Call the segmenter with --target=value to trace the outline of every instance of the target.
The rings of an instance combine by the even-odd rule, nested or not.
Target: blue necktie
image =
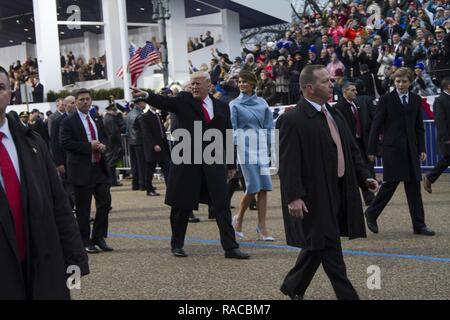
[[[408,107],[408,104],[407,97],[405,94],[402,98],[402,102],[404,107]]]

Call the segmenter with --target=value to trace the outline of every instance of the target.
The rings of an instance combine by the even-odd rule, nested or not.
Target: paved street
[[[212,299],[224,300],[233,299],[251,300],[286,299],[278,289],[284,276],[295,262],[298,250],[286,246],[280,204],[279,180],[274,179],[274,192],[269,194],[268,225],[277,242],[265,243],[257,241],[255,229],[256,225],[256,212],[248,211],[245,218],[243,231],[248,240],[241,242],[242,248],[253,256],[249,261],[225,260],[218,239],[218,231],[216,223],[207,219],[207,207],[203,205],[198,213],[203,222],[189,225],[188,232],[189,241],[185,247],[189,257],[185,259],[177,259],[170,254],[170,237],[169,208],[163,204],[164,197],[150,198],[143,192],[132,192],[129,181],[125,181],[125,187],[113,188],[113,210],[110,215],[110,234],[109,243],[115,248],[114,252],[90,256],[91,274],[82,279],[82,290],[72,292],[74,299]],[[438,233],[435,237],[425,237],[413,235],[405,194],[402,185],[379,220],[380,234],[374,235],[369,232],[368,238],[351,241],[342,240],[349,277],[362,299],[450,299],[450,175],[444,175],[434,187],[433,195],[423,192],[427,224]],[[321,267],[306,294],[305,299],[335,299],[332,287]],[[381,269],[381,290],[369,290],[367,286],[368,268],[374,265]],[[237,192],[231,203],[237,208],[242,192]],[[164,183],[157,182],[158,191],[164,195]]]

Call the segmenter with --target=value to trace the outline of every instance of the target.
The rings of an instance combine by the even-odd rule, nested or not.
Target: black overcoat
[[[389,182],[412,181],[421,181],[420,153],[425,152],[425,133],[422,115],[421,101],[421,97],[413,93],[409,93],[408,107],[404,107],[396,90],[393,92],[383,95],[378,102],[374,119],[372,125],[367,153],[369,155],[375,155],[379,141],[379,135],[383,129],[383,137],[381,147],[381,151],[383,159],[383,168],[384,180]]]
[[[103,119],[103,122],[107,139],[107,150],[105,155],[106,161],[110,164],[114,164],[123,158],[124,154],[124,149],[122,143],[122,138],[121,134],[125,131],[125,122],[117,116],[106,113]]]
[[[136,121],[134,127],[139,126],[139,132],[141,132],[143,141],[145,160],[147,162],[170,162],[170,151],[163,124],[153,112],[149,111],[148,112],[138,117]],[[162,150],[159,152],[155,152],[154,147],[158,145]]]
[[[277,122],[280,138],[280,166],[279,171],[286,238],[288,245],[313,250],[320,250],[324,248],[326,240],[339,241],[339,236],[347,236],[351,239],[366,236],[361,199],[358,187],[365,188],[365,180],[371,176],[363,161],[358,147],[348,128],[342,115],[334,108],[328,108],[338,126],[343,146],[345,161],[345,174],[342,180],[342,188],[338,187],[339,180],[337,176],[337,151],[329,130],[325,115],[319,112],[306,100],[302,98],[297,107],[281,116]],[[309,212],[303,220],[292,217],[288,211],[288,204],[301,198],[305,203]],[[339,189],[343,191],[339,197]]]
[[[200,145],[202,154],[209,143],[201,143],[202,138],[194,135],[195,123],[202,126],[201,135],[208,129],[216,129],[220,131],[225,141],[227,128],[232,134],[232,129],[229,106],[211,96],[214,108],[214,117],[210,123],[206,124],[203,114],[201,102],[193,97],[191,93],[183,92],[175,97],[165,97],[153,94],[149,94],[147,103],[155,108],[176,114],[178,121],[178,127],[173,134],[175,134],[179,129],[183,129],[191,137],[191,151],[189,163],[175,164],[171,166],[165,202],[169,206],[183,209],[198,210],[199,203],[212,204],[218,211],[229,209],[230,203],[227,194],[227,181],[228,169],[234,169],[235,165],[227,165],[226,162],[210,164],[205,163],[202,155],[195,152],[194,147],[196,143]],[[183,137],[175,145],[173,149],[177,148],[178,144],[183,143]],[[197,165],[196,157],[200,158],[201,163]],[[226,145],[224,141],[224,150]]]
[[[362,136],[361,138],[365,149],[361,151],[365,153],[367,149],[370,132],[373,116],[373,109],[369,109],[367,105],[360,105],[356,100],[355,105],[357,106],[362,132]],[[356,120],[353,114],[351,105],[345,98],[341,98],[337,104],[335,105],[336,109],[340,111],[344,117],[354,137],[356,137]]]
[[[441,93],[441,95],[436,99],[434,103],[433,108],[437,130],[437,142],[439,149],[440,154],[446,157],[450,157],[450,144],[445,144],[445,141],[450,141],[450,95],[445,93]]]
[[[24,214],[27,250],[27,276],[29,280],[28,291],[31,299],[70,299],[70,294],[66,284],[67,275],[66,271],[68,266],[76,265],[80,267],[82,274],[89,274],[88,258],[85,252],[77,224],[65,193],[48,150],[43,140],[31,130],[17,123],[7,116],[9,125],[17,151],[20,165],[22,205]],[[26,289],[16,247],[13,220],[4,190],[0,185],[0,300],[7,299],[26,299]]]

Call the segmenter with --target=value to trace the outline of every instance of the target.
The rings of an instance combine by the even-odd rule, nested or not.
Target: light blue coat
[[[241,93],[239,97],[230,102],[231,114],[231,120],[234,131],[234,142],[237,147],[238,162],[240,165],[247,187],[246,194],[255,194],[261,191],[272,191],[272,183],[269,169],[270,159],[269,154],[271,145],[273,140],[272,135],[274,127],[273,116],[266,101],[254,95],[250,96]]]

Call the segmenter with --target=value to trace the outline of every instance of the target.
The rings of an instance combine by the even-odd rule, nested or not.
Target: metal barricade
[[[435,166],[442,157],[438,154],[437,144],[436,143],[437,133],[436,126],[434,120],[424,120],[425,136],[425,144],[427,157],[426,161],[421,164],[422,171],[426,171],[431,169],[435,167]],[[383,163],[382,159],[377,159],[375,168],[378,173],[383,172]],[[449,172],[449,170],[446,171]]]

